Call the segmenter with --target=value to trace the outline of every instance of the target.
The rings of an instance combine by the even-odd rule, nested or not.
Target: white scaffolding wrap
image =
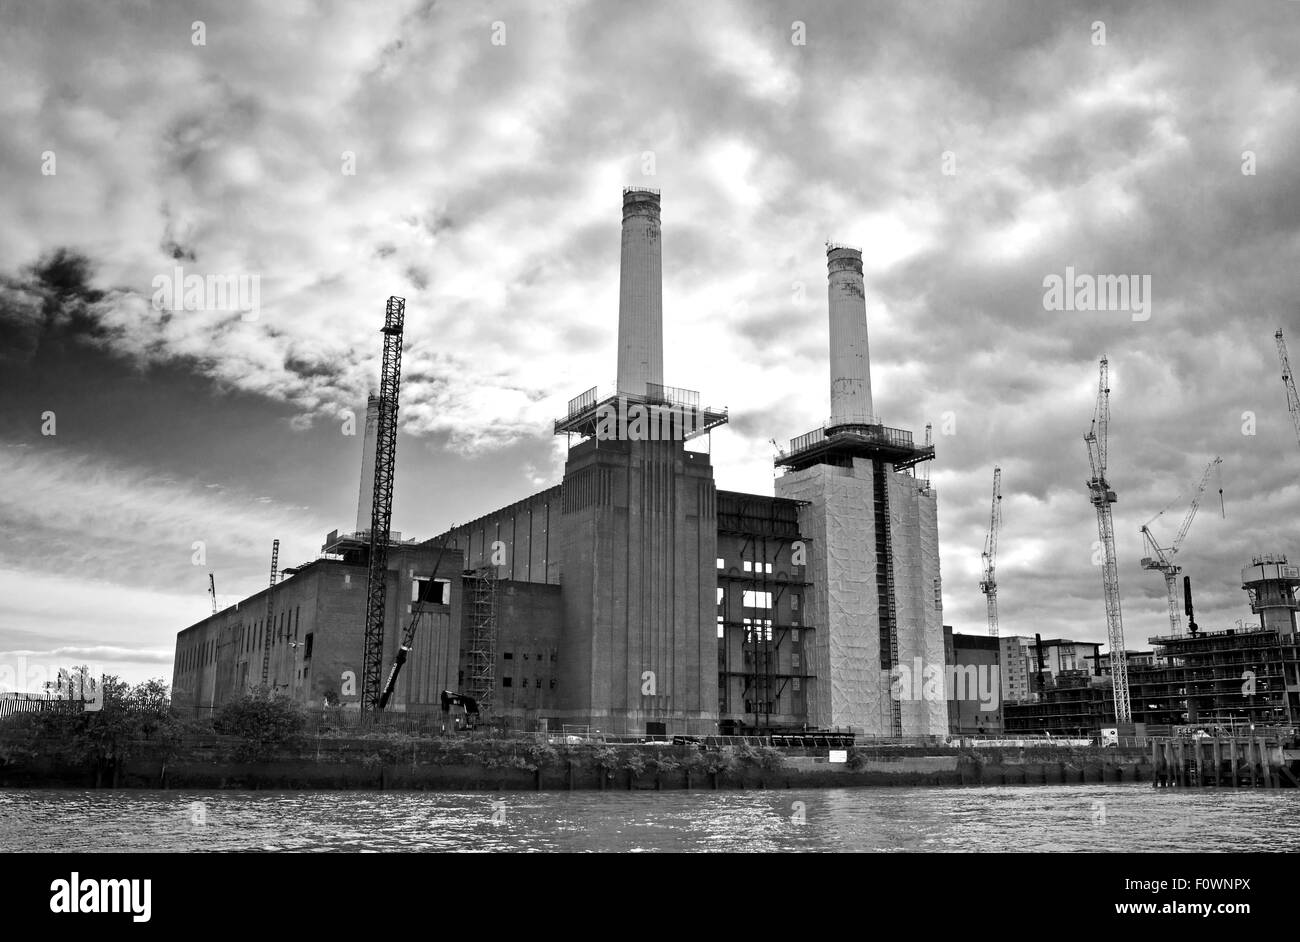
[[[888,733],[888,713],[882,718],[879,707],[883,694],[880,675],[878,605],[873,498],[870,464],[863,462],[851,469],[821,465],[784,475],[775,483],[778,496],[809,502],[800,512],[800,531],[811,540],[808,577],[814,585],[814,607],[809,613],[815,620],[817,688],[815,702],[809,702],[810,723],[825,727],[850,727],[872,733]]]
[[[882,664],[872,462],[856,458],[852,469],[822,465],[788,473],[776,481],[776,495],[808,502],[800,511],[800,530],[809,541],[807,578],[813,585],[808,612],[816,643],[808,653],[817,681],[808,701],[809,723],[825,727],[851,727],[871,734],[890,735],[892,698],[898,690],[903,736],[942,735],[949,731],[937,524],[937,504],[933,493],[923,493],[913,476],[889,472],[887,478],[899,666],[906,670],[899,685]],[[937,683],[925,685],[927,670]]]
[[[937,499],[933,491],[922,493],[918,487],[917,500],[923,609],[925,616],[924,626],[923,655],[929,663],[944,665],[946,661],[943,634],[942,584],[937,521]],[[947,702],[932,703],[928,712],[929,729],[922,735],[945,735],[949,729],[949,714]]]

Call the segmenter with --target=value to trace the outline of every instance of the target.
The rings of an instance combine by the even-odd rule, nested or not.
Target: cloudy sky
[[[821,425],[828,411],[824,241],[864,248],[876,410],[889,425],[936,431],[945,620],[966,633],[986,630],[978,581],[994,464],[1003,467],[1005,502],[999,573],[1002,633],[1106,638],[1085,445],[1102,353],[1110,356],[1113,397],[1111,463],[1125,623],[1130,648],[1167,629],[1162,579],[1139,569],[1140,525],[1172,503],[1152,529],[1171,540],[1206,461],[1221,454],[1225,516],[1214,483],[1179,559],[1196,584],[1203,627],[1250,619],[1238,571],[1258,551],[1299,552],[1300,453],[1287,411],[1272,332],[1282,326],[1300,357],[1297,303],[1300,3],[773,2],[769,3],[223,3],[176,5],[125,1],[0,6],[0,653],[0,659],[97,663],[132,680],[169,675],[174,633],[206,615],[209,570],[225,603],[260,589],[274,537],[285,565],[313,559],[326,532],[355,520],[360,441],[343,430],[377,376],[384,299],[408,298],[394,528],[425,537],[559,481],[563,453],[549,426],[571,396],[614,377],[621,186],[662,189],[666,380],[732,412],[711,443],[719,487],[771,494],[773,445]],[[1151,312],[1045,310],[1044,278],[1080,273],[1150,275]],[[158,309],[154,288],[179,265],[189,274],[258,277],[259,310]]]

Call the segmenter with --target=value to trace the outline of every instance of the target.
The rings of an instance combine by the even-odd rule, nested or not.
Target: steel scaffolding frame
[[[476,701],[482,714],[486,716],[494,701],[497,623],[497,581],[495,567],[483,567],[464,574],[464,583],[468,591],[470,636],[467,654],[468,692]]]

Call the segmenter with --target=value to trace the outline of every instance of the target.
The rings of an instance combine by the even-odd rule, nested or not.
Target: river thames
[[[1300,790],[1162,790],[1136,784],[1083,786],[659,792],[375,792],[0,790],[0,851],[377,851],[858,852],[1287,851],[1300,847]]]

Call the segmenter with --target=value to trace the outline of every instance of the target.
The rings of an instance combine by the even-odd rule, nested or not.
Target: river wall
[[[208,789],[375,789],[490,790],[786,788],[873,786],[1035,785],[1153,781],[1151,758],[1144,749],[1081,747],[971,749],[934,746],[876,746],[851,749],[847,763],[830,763],[825,751],[730,748],[703,751],[694,746],[602,745],[549,746],[531,741],[414,739],[407,741],[322,738],[266,746],[218,737],[176,744],[132,743],[111,755],[86,756],[64,748],[0,742],[0,787],[94,787]]]

